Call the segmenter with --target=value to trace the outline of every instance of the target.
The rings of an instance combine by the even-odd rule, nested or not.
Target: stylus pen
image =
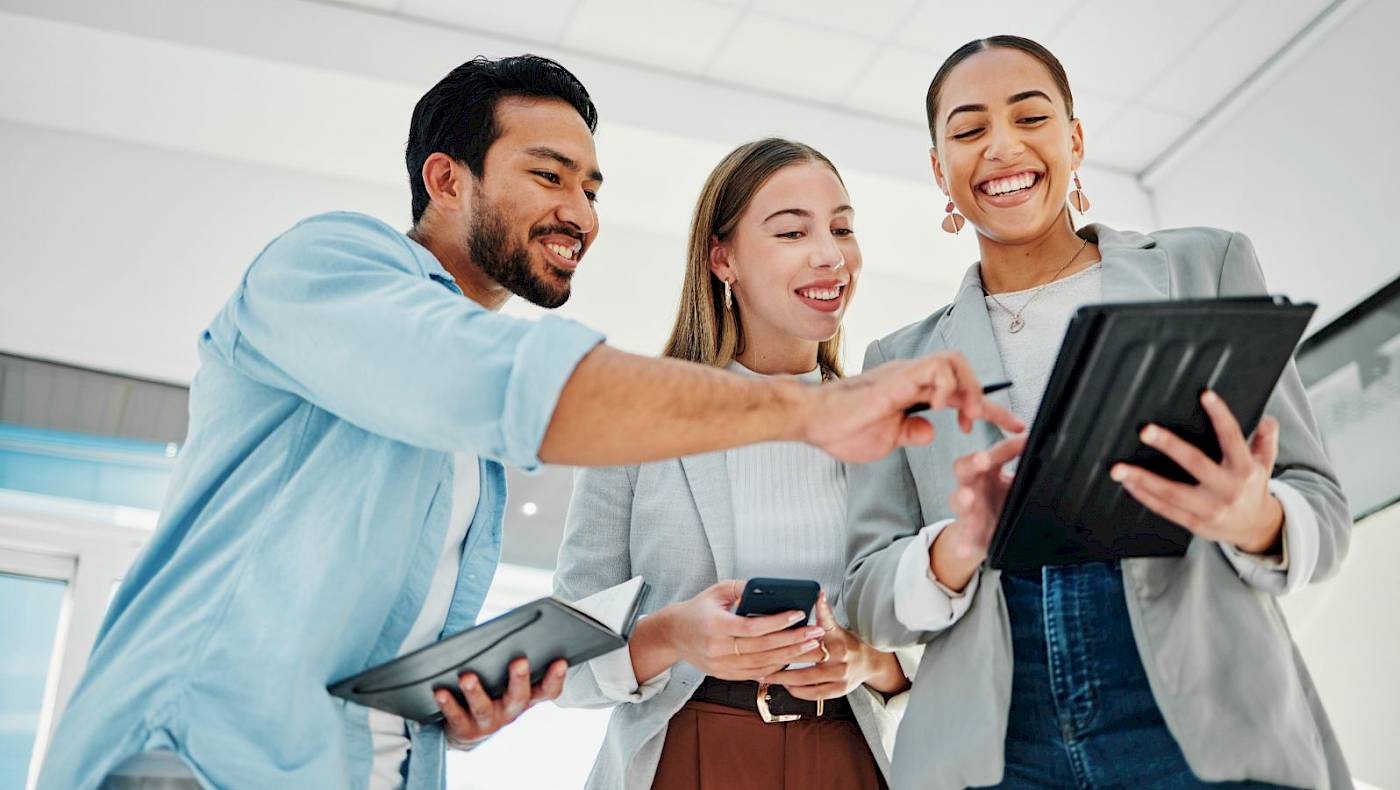
[[[1010,382],[999,382],[984,386],[981,392],[985,395],[993,393],[1010,388],[1013,384]],[[927,402],[916,402],[904,410],[905,416],[910,416],[920,412],[928,410],[931,405]]]

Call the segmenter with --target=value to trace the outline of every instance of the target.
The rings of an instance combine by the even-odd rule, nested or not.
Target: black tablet
[[[1211,423],[1198,398],[1207,387],[1217,392],[1231,408],[1247,435],[1252,433],[1316,306],[1292,303],[1282,297],[1240,298],[1094,305],[1080,308],[1071,320],[989,549],[988,566],[1011,571],[1100,560],[1184,554],[1192,534],[1144,508],[1108,475],[1112,465],[1123,460],[1179,482],[1194,482],[1190,475],[1161,453],[1141,443],[1138,432],[1150,421],[1169,429],[1218,461],[1222,455]]]

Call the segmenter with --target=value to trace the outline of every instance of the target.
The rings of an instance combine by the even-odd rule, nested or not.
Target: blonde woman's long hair
[[[723,304],[723,282],[710,269],[711,238],[727,242],[757,191],[781,168],[814,161],[825,165],[841,180],[839,172],[827,157],[805,144],[778,138],[766,138],[742,145],[727,155],[709,175],[696,206],[692,220],[687,251],[686,274],[675,324],[663,352],[664,356],[720,367],[728,366],[745,348],[737,301],[730,311]],[[840,347],[843,330],[839,328],[835,336],[818,344],[818,365],[824,381],[842,377]]]

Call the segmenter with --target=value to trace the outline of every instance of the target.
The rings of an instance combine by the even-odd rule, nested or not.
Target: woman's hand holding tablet
[[[1110,473],[1135,499],[1154,512],[1207,539],[1232,544],[1246,552],[1261,555],[1278,554],[1284,516],[1281,505],[1268,488],[1278,450],[1278,421],[1269,415],[1262,418],[1252,438],[1247,440],[1229,406],[1213,391],[1205,391],[1200,400],[1213,425],[1222,451],[1222,461],[1218,464],[1194,446],[1160,426],[1147,425],[1140,434],[1142,442],[1169,457],[1197,480],[1195,485],[1172,481],[1139,467],[1124,463],[1115,464]]]

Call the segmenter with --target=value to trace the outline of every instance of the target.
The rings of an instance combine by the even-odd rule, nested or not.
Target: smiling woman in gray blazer
[[[960,435],[944,414],[933,417],[940,439],[929,448],[907,448],[850,471],[851,555],[845,600],[854,629],[880,647],[927,644],[892,758],[894,788],[1031,787],[1267,787],[1340,788],[1351,784],[1340,749],[1274,598],[1334,572],[1345,554],[1350,528],[1347,506],[1322,448],[1299,377],[1289,365],[1254,436],[1245,438],[1226,404],[1209,392],[1202,399],[1225,453],[1218,465],[1161,428],[1146,427],[1141,440],[1171,457],[1200,481],[1195,486],[1174,483],[1120,464],[1110,472],[1139,502],[1195,533],[1186,556],[1050,567],[1028,574],[1001,573],[981,566],[1011,478],[1001,467],[1023,449],[1025,436],[1004,439],[989,429]],[[1250,242],[1243,236],[1205,227],[1136,234],[1093,224],[1076,231],[1066,201],[1081,212],[1089,206],[1076,171],[1084,156],[1084,134],[1063,69],[1052,54],[1029,40],[1001,35],[960,47],[935,75],[927,99],[935,180],[949,197],[943,229],[975,228],[982,259],[969,269],[953,304],[870,345],[865,366],[953,347],[963,351],[982,380],[1010,379],[1009,406],[1028,423],[1032,422],[1070,316],[1080,304],[1262,294],[1266,286]]]
[[[581,469],[577,474],[555,581],[556,595],[573,600],[641,574],[652,586],[647,615],[638,622],[628,647],[570,670],[559,705],[615,706],[589,788],[874,788],[884,786],[888,750],[919,648],[897,655],[873,649],[843,629],[823,598],[812,626],[784,630],[796,621],[785,614],[749,619],[730,613],[747,576],[817,579],[833,598],[841,586],[846,564],[846,468],[829,457],[790,443],[771,443],[668,461],[608,469]],[[849,198],[836,170],[824,156],[802,144],[770,139],[741,146],[724,159],[708,179],[692,224],[688,267],[679,315],[665,354],[757,376],[790,375],[814,385],[838,376],[840,322],[862,269]],[[795,716],[793,721],[766,721],[758,709],[759,679],[767,683],[769,714]],[[794,661],[812,666],[783,669]]]

